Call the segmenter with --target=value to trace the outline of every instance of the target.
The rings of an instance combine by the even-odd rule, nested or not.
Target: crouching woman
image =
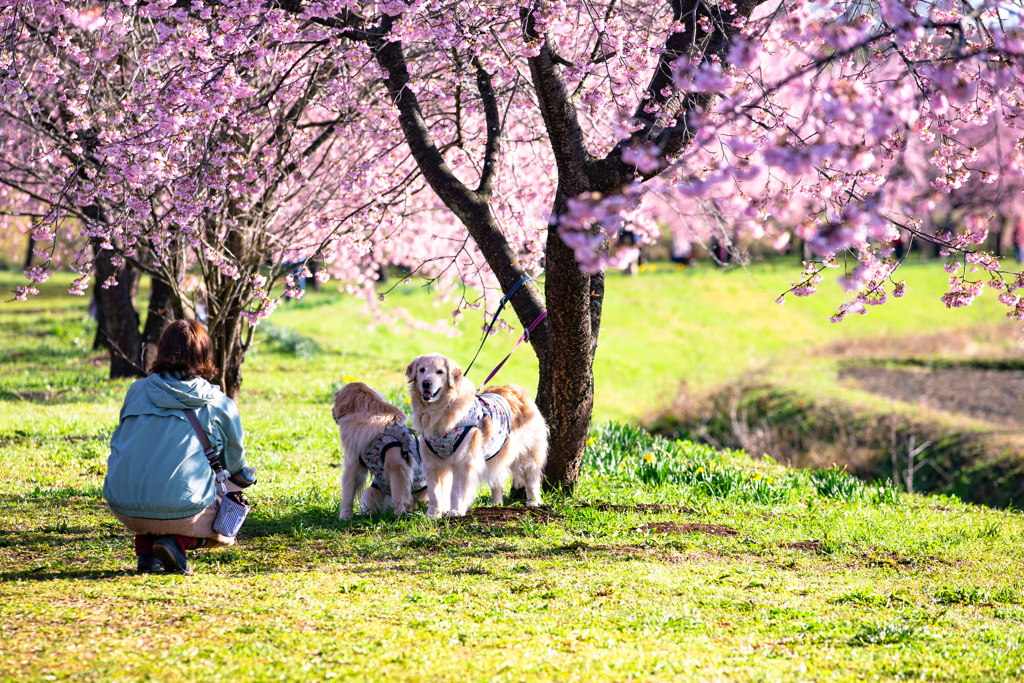
[[[215,374],[210,337],[201,323],[193,320],[173,321],[163,332],[150,376],[134,382],[128,390],[112,440],[103,494],[116,517],[134,535],[139,572],[159,571],[190,573],[185,552],[190,549],[219,547],[234,544],[234,538],[220,535],[212,529],[221,501],[212,464],[206,457],[201,437],[185,411],[192,410],[221,467],[231,476],[226,483],[229,490],[239,490],[255,482],[254,471],[245,464],[242,426],[235,403],[209,381]]]

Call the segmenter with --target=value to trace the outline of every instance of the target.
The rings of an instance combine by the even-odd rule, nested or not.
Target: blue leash
[[[485,332],[479,348],[470,364],[463,374],[468,375],[491,332],[496,322],[499,315],[512,296],[522,284],[533,279],[528,276],[525,276],[512,287],[508,293],[503,296],[489,326]]]

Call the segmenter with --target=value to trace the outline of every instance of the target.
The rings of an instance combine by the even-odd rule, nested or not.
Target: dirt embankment
[[[895,469],[900,485],[920,492],[951,493],[967,501],[997,506],[1024,506],[1024,355],[1018,350],[1020,330],[996,331],[987,338],[958,332],[935,338],[864,343],[857,347],[827,349],[822,354],[841,358],[840,381],[849,386],[910,404],[913,409],[899,413],[869,410],[763,381],[751,381],[725,386],[702,396],[682,394],[672,407],[649,425],[662,434],[703,441],[719,447],[741,448],[754,455],[768,454],[780,462],[800,467],[846,466],[851,472],[867,480],[893,479]],[[969,426],[964,426],[963,416],[974,419]]]
[[[972,367],[931,368],[927,367],[899,367],[876,365],[861,365],[842,368],[839,378],[852,380],[863,390],[927,408],[965,415],[1012,427],[1024,427],[1024,370],[981,369]]]

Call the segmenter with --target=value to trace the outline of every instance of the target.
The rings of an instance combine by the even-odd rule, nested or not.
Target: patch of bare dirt
[[[948,564],[946,561],[934,556],[923,555],[919,556],[906,556],[894,551],[886,551],[872,548],[862,556],[862,560],[867,567],[881,567],[904,568],[925,565]]]
[[[821,543],[817,541],[799,541],[801,542],[789,543],[779,543],[780,547],[808,552],[818,552],[821,547]]]
[[[1016,426],[1024,422],[1024,371],[1007,371],[966,368],[927,369],[923,368],[907,369],[877,366],[854,366],[840,370],[840,378],[853,380],[860,389],[928,408],[963,414],[1001,424]]]
[[[527,517],[542,523],[549,523],[560,518],[557,514],[550,510],[539,508],[531,508],[516,506],[504,507],[486,506],[473,508],[463,519],[469,520],[490,528],[504,528],[518,523],[522,518]]]
[[[678,534],[699,533],[719,537],[729,537],[738,535],[738,530],[728,526],[696,523],[679,523],[671,522],[655,522],[642,524],[637,527],[638,531],[648,532],[658,534]]]
[[[577,508],[590,508],[604,512],[608,511],[617,512],[650,514],[667,513],[674,513],[693,514],[693,510],[684,506],[669,505],[652,503],[617,504],[606,502],[592,502],[579,504]]]

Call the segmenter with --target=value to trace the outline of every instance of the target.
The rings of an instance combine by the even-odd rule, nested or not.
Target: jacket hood
[[[196,378],[188,380],[181,380],[171,375],[159,375],[150,375],[147,379],[146,393],[148,398],[156,407],[175,410],[194,409],[200,408],[213,401],[219,392],[213,385],[201,378]]]
[[[183,416],[180,411],[187,409],[197,410],[215,401],[220,394],[219,389],[202,378],[196,378],[188,380],[181,380],[171,375],[159,375],[155,374],[138,381],[130,388],[121,412],[121,418],[136,415],[174,415]]]

